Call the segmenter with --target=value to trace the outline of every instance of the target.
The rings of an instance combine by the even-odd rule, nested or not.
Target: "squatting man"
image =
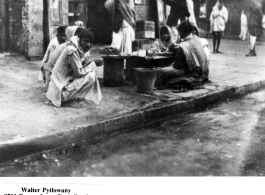
[[[46,95],[51,104],[57,107],[61,107],[63,103],[71,100],[82,99],[89,100],[97,104],[101,101],[102,97],[99,83],[96,74],[97,65],[93,61],[84,64],[83,61],[85,57],[85,53],[88,53],[91,48],[94,39],[94,35],[91,30],[85,29],[81,29],[79,34],[71,38],[70,41],[57,48],[54,52],[55,54],[59,52],[58,58],[54,66]]]

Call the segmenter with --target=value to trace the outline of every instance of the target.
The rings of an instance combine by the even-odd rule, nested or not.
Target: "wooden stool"
[[[125,78],[124,73],[124,59],[126,59],[126,56],[102,56],[102,57],[104,60],[103,76],[104,78],[104,86],[111,87],[119,87],[124,85]]]

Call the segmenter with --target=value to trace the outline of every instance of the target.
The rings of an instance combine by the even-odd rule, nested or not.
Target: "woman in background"
[[[156,49],[157,52],[167,52],[169,49],[171,45],[172,47],[173,43],[173,42],[171,38],[170,31],[169,27],[165,26],[163,26],[162,28],[161,26],[160,33],[160,39],[157,39],[153,44],[151,48],[154,49]]]
[[[211,13],[210,20],[211,24],[211,28],[213,36],[213,53],[223,53],[219,51],[220,44],[221,42],[221,38],[225,29],[225,25],[228,19],[228,12],[226,8],[223,3],[223,0],[217,0],[217,1]]]

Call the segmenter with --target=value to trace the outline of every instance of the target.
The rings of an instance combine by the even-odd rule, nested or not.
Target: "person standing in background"
[[[135,34],[136,18],[136,14],[134,8],[134,1],[132,0],[107,0],[104,4],[112,19],[112,26],[113,34],[111,47],[118,49],[122,53],[126,53],[131,54],[132,52],[132,43],[135,39]]]
[[[213,53],[223,53],[219,51],[220,44],[221,42],[221,38],[225,29],[225,25],[228,19],[228,12],[225,6],[224,5],[223,0],[217,0],[217,1],[211,13],[210,20],[211,29],[213,36]]]
[[[188,18],[190,22],[196,26],[197,29],[196,17],[195,19],[194,9],[194,5],[193,0],[186,0],[187,5],[189,13],[190,13],[190,17]]]
[[[261,29],[262,22],[263,16],[263,4],[261,0],[256,0],[254,1],[250,1],[249,4],[249,8],[247,12],[248,17],[248,21],[249,39],[249,48],[250,52],[246,55],[244,56],[248,57],[255,56],[257,55],[255,49],[256,39],[258,34]]]

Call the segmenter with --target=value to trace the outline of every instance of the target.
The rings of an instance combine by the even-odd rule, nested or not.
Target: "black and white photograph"
[[[265,0],[0,0],[0,178],[56,178],[100,178],[125,178],[132,179],[143,178],[163,179],[170,178],[179,179],[188,177],[201,179],[236,178],[234,177],[263,179],[265,175],[265,8]],[[36,187],[22,186],[24,190],[16,193],[39,193],[52,192],[75,194],[67,189],[43,186]],[[15,194],[11,191],[6,194]]]

